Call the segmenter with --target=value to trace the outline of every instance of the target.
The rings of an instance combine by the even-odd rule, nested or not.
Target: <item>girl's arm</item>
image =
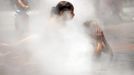
[[[26,9],[29,8],[29,5],[22,0],[17,0],[17,2],[21,7]]]

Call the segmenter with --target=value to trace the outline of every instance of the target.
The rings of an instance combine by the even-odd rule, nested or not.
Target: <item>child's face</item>
[[[74,17],[74,13],[73,15],[72,11],[65,11],[60,13],[61,18],[63,18],[65,20],[70,20]]]

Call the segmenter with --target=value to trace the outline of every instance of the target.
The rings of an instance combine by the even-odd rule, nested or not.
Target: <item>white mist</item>
[[[88,1],[85,0],[83,1],[68,0],[74,5],[75,9],[75,14],[74,19],[70,20],[66,22],[60,21],[62,20],[57,20],[57,18],[50,18],[50,13],[51,7],[56,6],[56,5],[59,1],[60,0],[55,1],[53,0],[49,1],[49,0],[44,1],[42,0],[40,4],[40,10],[39,8],[40,13],[38,15],[32,16],[31,15],[30,23],[31,31],[31,35],[34,36],[30,41],[28,44],[31,52],[32,53],[34,62],[40,65],[41,70],[42,74],[50,75],[48,74],[55,75],[68,75],[66,74],[73,75],[86,75],[90,73],[91,72],[92,64],[92,58],[93,50],[92,41],[89,36],[86,35],[83,25],[83,22],[91,18],[89,17],[93,17],[93,12],[94,12],[92,7]],[[88,12],[88,10],[90,11],[89,14],[84,14]],[[88,4],[89,3],[89,5],[85,5]],[[45,4],[47,5],[42,5]]]

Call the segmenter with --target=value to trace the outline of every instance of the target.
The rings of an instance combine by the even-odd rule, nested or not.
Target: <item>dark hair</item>
[[[73,4],[67,1],[61,1],[55,6],[57,7],[53,7],[52,10],[52,14],[60,15],[66,11],[71,11],[71,13],[74,17],[74,6],[72,5]]]

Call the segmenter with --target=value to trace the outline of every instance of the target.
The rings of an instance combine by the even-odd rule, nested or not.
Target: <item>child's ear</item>
[[[75,15],[73,11],[71,13],[73,18]]]

